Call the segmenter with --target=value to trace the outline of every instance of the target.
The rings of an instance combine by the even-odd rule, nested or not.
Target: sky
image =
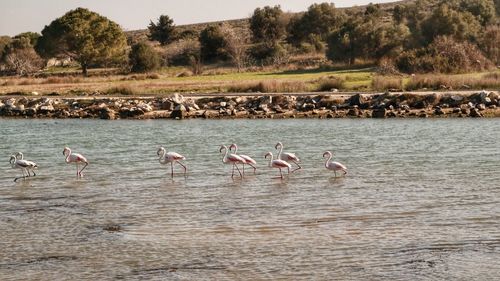
[[[176,25],[190,24],[249,17],[257,7],[281,5],[282,10],[293,12],[305,11],[312,3],[331,2],[327,0],[234,0],[0,0],[0,35],[13,36],[20,33],[29,31],[36,32],[41,32],[45,25],[49,25],[51,21],[63,15],[68,11],[80,7],[84,7],[100,14],[116,22],[126,31],[131,30],[145,29],[151,21],[156,21],[160,15],[167,15],[171,17]],[[347,7],[357,5],[364,5],[370,3],[394,2],[395,0],[338,0],[333,2],[338,7]]]

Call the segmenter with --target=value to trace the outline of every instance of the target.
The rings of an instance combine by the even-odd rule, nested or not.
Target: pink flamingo
[[[284,145],[280,142],[278,142],[275,147],[275,149],[279,149],[277,159],[280,159],[285,161],[289,163],[293,163],[299,167],[293,170],[292,169],[292,173],[297,170],[302,168],[301,167],[298,163],[301,160],[293,153],[291,153],[283,152]]]
[[[234,167],[235,169],[235,166],[239,173],[241,178],[243,178],[243,176],[237,165],[239,163],[245,164],[243,163],[247,162],[241,157],[235,154],[229,153],[229,151],[225,145],[222,145],[220,148],[219,152],[222,153],[222,150],[225,150],[225,153],[222,159],[222,162],[225,164],[232,164],[232,177],[234,177]]]
[[[276,168],[278,168],[280,172],[280,176],[282,180],[283,179],[282,170],[280,169],[284,168],[287,168],[289,175],[290,171],[291,165],[287,162],[283,160],[279,159],[274,159],[273,161],[273,154],[270,152],[268,152],[265,156],[266,160],[268,156],[270,156],[269,165],[269,167]]]
[[[183,156],[175,152],[166,152],[166,150],[164,147],[160,147],[157,152],[158,157],[159,155],[159,160],[160,164],[166,164],[170,163],[171,165],[171,176],[173,179],[173,164],[176,163],[180,165],[184,168],[184,176],[186,176],[187,169],[186,166],[180,162],[178,161],[183,160],[187,159]]]
[[[27,173],[29,178],[31,176],[29,172],[33,168],[33,164],[37,167],[35,163],[33,162],[21,159],[17,159],[17,157],[11,154],[9,162],[10,163],[12,168],[16,169],[20,169],[22,173],[22,179],[26,179],[25,171]],[[21,177],[17,177],[14,180],[15,183]]]
[[[336,171],[343,171],[345,177],[346,173],[347,175],[347,170],[346,166],[338,162],[331,161],[333,157],[333,153],[329,151],[325,151],[327,152],[324,152],[323,157],[327,156],[328,157],[325,163],[325,167],[330,170],[333,170],[335,175],[337,178]]]
[[[36,169],[38,169],[38,165],[35,162],[27,160],[24,160],[24,156],[22,152],[17,152],[15,155],[15,159],[18,160],[23,160],[26,165],[27,165],[26,172],[28,173],[28,177],[30,177],[31,176],[30,171],[33,172],[33,176],[37,176],[36,175],[34,171]]]
[[[72,153],[71,149],[67,147],[65,147],[63,151],[63,155],[66,156],[65,161],[67,163],[76,163],[77,178],[78,177],[83,177],[82,172],[88,165],[89,164],[86,158],[80,154],[76,153]],[[80,162],[85,164],[81,170],[79,170],[79,166]]]
[[[238,148],[239,147],[235,144],[231,144],[229,148],[229,149],[231,152],[234,147],[234,154],[238,155],[239,156],[245,160],[245,163],[243,163],[243,175],[245,172],[244,168],[245,164],[246,164],[250,166],[254,169],[254,175],[256,172],[256,168],[257,167],[253,166],[257,164],[256,161],[249,156],[240,154],[237,154]]]

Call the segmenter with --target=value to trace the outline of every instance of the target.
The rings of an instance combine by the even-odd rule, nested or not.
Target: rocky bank
[[[311,95],[288,95],[284,94],[244,96],[185,97],[179,94],[174,94],[167,97],[15,97],[0,97],[0,117],[35,118],[89,118],[112,119],[151,119],[168,118],[172,119],[205,118],[215,119],[230,118],[376,118],[411,117],[421,118],[432,117],[500,117],[500,95],[496,92],[481,91],[476,93],[394,93],[341,95],[337,94]]]

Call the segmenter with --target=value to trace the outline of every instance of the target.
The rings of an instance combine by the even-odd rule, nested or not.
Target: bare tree
[[[41,69],[43,65],[43,61],[37,54],[32,47],[28,48],[17,49],[10,53],[6,55],[5,60],[7,68],[19,75],[28,75],[33,73]]]
[[[239,32],[229,24],[223,23],[220,28],[225,39],[225,48],[227,53],[237,68],[239,73],[248,62],[250,57],[249,58],[248,51],[247,53],[250,35],[245,32]]]

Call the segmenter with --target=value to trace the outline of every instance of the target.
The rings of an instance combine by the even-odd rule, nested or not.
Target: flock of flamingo
[[[243,178],[245,171],[245,165],[250,166],[256,174],[256,161],[248,155],[238,154],[238,146],[232,143],[228,149],[225,145],[220,146],[219,153],[223,154],[222,161],[225,164],[232,165],[232,170],[231,177],[235,176],[235,168],[238,172],[240,177]],[[274,148],[279,151],[275,160],[271,151],[265,154],[264,158],[269,158],[268,166],[279,170],[280,176],[283,180],[283,174],[282,169],[286,169],[288,174],[292,173],[302,168],[299,164],[300,160],[294,153],[283,152],[284,145],[279,141]],[[35,171],[39,166],[33,161],[24,160],[23,153],[19,152],[10,156],[10,163],[13,169],[20,169],[22,173],[22,177],[15,177],[14,182],[21,178],[26,179],[26,177],[36,176]],[[168,152],[164,147],[160,147],[157,151],[159,158],[159,164],[171,165],[171,177],[174,178],[174,164],[178,164],[183,168],[185,177],[187,170],[186,164],[179,162],[186,159],[184,156],[176,152]],[[78,179],[83,176],[82,171],[87,167],[89,163],[85,157],[81,154],[72,152],[70,148],[65,147],[63,151],[65,158],[65,162],[69,164],[73,162],[76,166],[76,175]],[[344,177],[347,173],[346,166],[338,162],[332,161],[333,155],[332,151],[325,151],[322,158],[326,158],[325,168],[334,172],[336,178],[337,176],[337,171],[342,172]],[[291,172],[292,164],[296,167]],[[238,167],[239,163],[242,167],[242,170]],[[84,166],[80,169],[80,165]]]

